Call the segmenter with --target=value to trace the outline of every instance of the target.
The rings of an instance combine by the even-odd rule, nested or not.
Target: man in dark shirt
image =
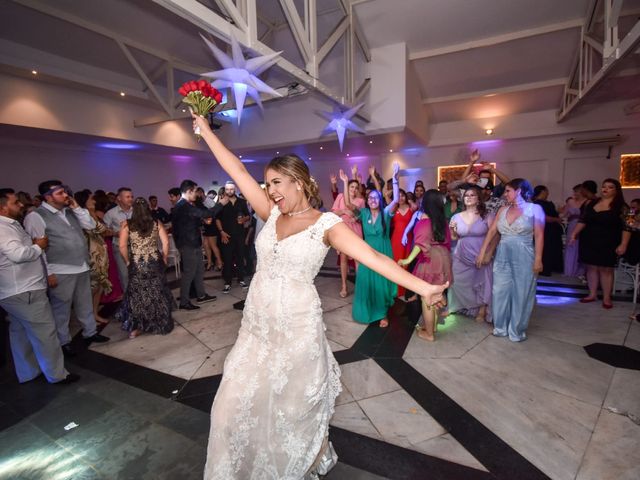
[[[157,196],[153,195],[148,197],[151,212],[153,219],[162,223],[168,223],[172,220],[169,214],[164,208],[158,206],[158,201]]]
[[[236,194],[235,184],[228,182],[225,185],[225,192],[223,196],[227,202],[221,209],[216,218],[217,227],[220,232],[221,244],[221,250],[223,262],[223,278],[225,283],[223,293],[230,293],[233,274],[234,260],[236,266],[239,285],[244,289],[249,288],[244,279],[245,239],[246,235],[244,223],[250,219],[246,200],[239,198]]]
[[[215,296],[208,295],[205,291],[203,282],[204,272],[201,232],[201,227],[204,223],[211,222],[216,210],[201,209],[195,206],[197,184],[190,180],[185,180],[180,184],[181,197],[172,210],[172,228],[175,244],[181,255],[183,266],[183,272],[180,282],[180,309],[193,310],[200,308],[190,302],[189,294],[190,284],[194,282],[197,298],[197,304],[215,300]]]

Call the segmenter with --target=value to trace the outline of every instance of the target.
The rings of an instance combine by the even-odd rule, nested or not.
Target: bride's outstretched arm
[[[326,236],[327,242],[337,250],[358,262],[363,264],[393,282],[419,294],[427,304],[431,305],[443,300],[442,293],[444,289],[448,287],[448,283],[444,285],[432,285],[414,276],[395,263],[393,259],[376,251],[372,248],[343,223],[338,223],[327,231]]]
[[[244,165],[220,140],[212,131],[207,120],[199,115],[191,114],[194,119],[194,124],[200,128],[200,134],[209,147],[219,164],[231,178],[235,183],[256,212],[260,216],[262,220],[266,220],[270,213],[272,206],[265,192],[247,170]]]

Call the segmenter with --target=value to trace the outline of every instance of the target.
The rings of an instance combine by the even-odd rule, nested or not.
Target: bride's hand
[[[192,118],[193,118],[193,128],[195,132],[197,126],[198,127],[200,128],[200,134],[201,134],[206,131],[211,131],[211,129],[208,120],[204,117],[196,114],[191,110],[190,110]]]
[[[430,306],[434,305],[437,306],[444,303],[443,291],[449,286],[449,282],[447,282],[443,285],[433,285],[427,283],[422,292],[419,292],[422,298],[423,302]]]

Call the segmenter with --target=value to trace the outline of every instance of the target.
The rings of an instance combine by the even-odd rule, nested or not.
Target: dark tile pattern
[[[614,367],[635,370],[640,370],[640,351],[635,350],[625,346],[598,343],[594,343],[583,348],[591,358],[596,359]]]
[[[6,368],[0,376],[0,457],[25,455],[35,450],[49,450],[52,456],[39,467],[44,476],[50,462],[69,461],[79,467],[72,478],[185,478],[201,478],[209,429],[209,412],[222,375],[188,381],[83,348],[82,341],[75,343],[81,353],[69,363],[84,377],[77,385],[64,387],[49,385],[41,378],[19,386]],[[326,478],[455,479],[542,479],[546,476],[402,359],[420,313],[419,302],[399,302],[390,310],[390,327],[382,330],[377,323],[370,325],[351,348],[334,353],[341,365],[372,358],[427,412],[437,421],[470,453],[490,471],[485,472],[393,445],[335,427],[331,427],[331,438],[343,464]],[[637,351],[613,345],[594,344],[585,348],[590,355],[624,368],[638,368]],[[579,292],[560,292],[552,290],[559,285],[540,281],[538,293],[550,295],[581,296]],[[320,276],[336,278],[335,269],[323,269]],[[71,421],[78,423],[78,428],[65,431],[63,427]],[[239,300],[233,307],[241,310],[245,303]],[[44,478],[27,474],[24,478]]]

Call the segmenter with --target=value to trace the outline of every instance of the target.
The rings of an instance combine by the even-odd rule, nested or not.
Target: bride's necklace
[[[290,217],[294,216],[299,215],[308,211],[312,208],[312,206],[308,206],[307,208],[297,212],[290,212],[286,214]]]

